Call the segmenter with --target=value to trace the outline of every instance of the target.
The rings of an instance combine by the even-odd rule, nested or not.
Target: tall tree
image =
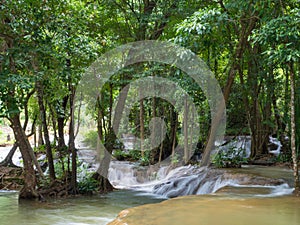
[[[253,36],[254,41],[268,46],[264,54],[268,63],[272,65],[278,63],[282,68],[286,68],[289,74],[290,84],[290,114],[291,132],[290,134],[292,158],[293,162],[294,178],[295,194],[299,196],[300,194],[300,185],[298,169],[298,158],[296,146],[296,126],[299,124],[296,124],[295,109],[295,68],[299,62],[300,58],[300,41],[299,27],[300,21],[300,13],[298,8],[287,8],[283,10],[282,15],[269,21],[265,23],[261,29],[256,32]]]

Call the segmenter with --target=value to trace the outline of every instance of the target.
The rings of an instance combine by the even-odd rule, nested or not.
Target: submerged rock
[[[149,204],[124,210],[120,212],[117,218],[107,225],[139,225],[143,224],[148,225],[180,225],[184,224],[195,225],[211,225],[215,224],[230,225],[234,224],[239,225],[267,224],[278,225],[286,224],[293,225],[298,225],[300,221],[300,199],[291,196],[279,198],[231,198],[219,196],[207,196],[189,196],[181,197],[169,200],[156,204]]]

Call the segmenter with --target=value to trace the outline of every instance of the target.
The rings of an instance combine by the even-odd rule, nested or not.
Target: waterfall
[[[136,164],[124,161],[112,161],[110,165],[108,177],[112,185],[116,188],[120,189],[124,189],[132,187],[138,184],[139,184],[137,175]]]
[[[166,166],[158,168],[151,167],[147,168],[142,167],[135,163],[128,162],[112,161],[109,171],[109,180],[116,188],[123,189],[132,189],[140,191],[143,191],[169,198],[180,196],[209,194],[214,193],[225,187],[244,188],[264,188],[269,190],[269,192],[262,196],[273,196],[291,194],[293,190],[284,180],[257,176],[229,170],[215,169],[206,167],[190,166],[183,166],[172,169],[170,166]]]
[[[238,150],[242,150],[240,153],[242,157],[249,158],[251,154],[251,137],[249,136],[237,136],[226,144],[226,145],[219,147],[219,150],[227,151],[229,150],[227,149],[234,148]],[[275,137],[269,136],[269,148],[268,146],[269,153],[273,154],[277,156],[280,154],[282,145],[280,141],[276,138]],[[216,146],[220,146],[221,145],[225,143],[217,143],[216,141]],[[229,139],[230,141],[230,137],[228,137],[224,140]]]
[[[271,153],[277,156],[280,154],[281,149],[282,145],[280,141],[278,139],[271,136],[269,138],[269,142],[274,146],[276,146],[275,149],[271,149],[269,146],[269,153]]]
[[[225,187],[244,188],[266,188],[270,190],[268,194],[273,196],[278,195],[290,194],[293,189],[289,187],[284,180],[255,176],[250,174],[246,174],[242,171],[233,171],[194,166],[191,165],[174,168],[169,165],[160,167],[156,165],[152,166],[144,167],[135,162],[117,161],[113,160],[110,164],[108,178],[113,186],[118,189],[132,189],[162,196],[169,198],[186,195],[197,195],[214,193]],[[245,157],[249,157],[251,149],[251,138],[248,136],[238,136],[232,141],[221,147],[225,151],[230,148],[243,149],[241,153]],[[78,157],[89,165],[84,165],[89,171],[96,170],[95,162],[96,154],[91,150],[83,149],[78,152]],[[280,152],[281,144],[277,139],[270,137],[270,142],[278,148],[269,152],[276,154]],[[131,140],[127,148],[130,149],[135,141],[130,137],[123,137]],[[85,177],[84,173],[78,177]]]
[[[249,136],[238,136],[233,138],[228,136],[224,140],[225,142],[229,142],[227,144],[223,143],[220,143],[216,142],[215,146],[221,146],[217,149],[212,152],[216,152],[217,150],[228,151],[228,150],[233,148],[237,150],[238,151],[240,156],[245,158],[249,158],[251,154],[251,137]],[[222,144],[225,144],[223,147]]]

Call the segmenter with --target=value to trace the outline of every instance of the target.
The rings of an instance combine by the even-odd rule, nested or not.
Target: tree
[[[300,44],[299,40],[300,36],[299,29],[300,16],[300,12],[298,7],[287,12],[285,12],[279,17],[273,19],[269,21],[259,30],[253,35],[253,39],[257,42],[264,44],[268,46],[267,50],[264,53],[267,58],[268,64],[279,63],[281,66],[286,68],[289,74],[290,82],[290,117],[291,131],[290,136],[292,157],[293,163],[295,194],[299,196],[300,194],[300,184],[298,170],[298,158],[296,146],[296,134],[295,99],[295,67],[299,61],[300,57]]]
[[[71,116],[69,147],[72,153],[72,166],[71,191],[76,194],[76,161],[76,157],[74,125],[74,104],[76,86],[85,67],[96,57],[95,53],[99,46],[93,38],[97,36],[92,30],[98,26],[93,22],[94,8],[86,3],[81,1],[61,2],[55,0],[46,2],[26,1],[11,2],[2,0],[0,18],[1,22],[0,29],[1,44],[2,48],[1,73],[5,76],[1,76],[1,116],[7,117],[10,121],[24,161],[25,179],[25,185],[19,197],[29,198],[39,196],[36,191],[37,181],[32,162],[43,176],[32,149],[22,128],[20,116],[26,108],[29,97],[36,91],[41,114],[41,121],[43,125],[51,180],[55,180],[52,152],[48,130],[47,116],[48,112],[54,111],[58,114],[59,140],[60,151],[65,147],[63,132],[66,120],[69,116],[67,106]]]
[[[255,3],[251,2],[246,2],[234,1],[230,2],[226,1],[219,1],[218,4],[209,4],[206,8],[200,9],[177,25],[177,35],[175,41],[185,46],[189,47],[205,59],[211,69],[219,76],[220,83],[223,84],[223,93],[226,104],[226,108],[230,110],[231,106],[231,102],[235,102],[234,95],[232,93],[237,74],[243,70],[247,51],[249,51],[249,38],[252,32],[257,25],[258,19],[258,13]],[[266,138],[260,139],[263,135],[259,134],[255,127],[251,125],[258,122],[250,120],[250,125],[252,136],[253,157],[261,150],[261,142],[266,142]],[[227,79],[220,76],[223,70],[227,72]],[[205,164],[210,163],[206,153],[203,162]],[[206,143],[207,150],[213,147],[214,143]],[[249,115],[254,116],[253,111],[247,110]],[[223,109],[219,109],[219,114],[223,113]],[[248,73],[254,75],[255,72],[248,71]],[[243,73],[239,75],[243,78]],[[210,131],[208,135],[212,134]]]
[[[161,37],[166,29],[169,29],[168,24],[174,15],[180,15],[181,6],[188,8],[188,4],[184,1],[176,1],[174,0],[161,2],[157,1],[143,1],[137,2],[128,0],[124,1],[119,1],[116,0],[112,1],[102,1],[104,9],[102,12],[103,17],[108,18],[103,27],[109,26],[109,32],[103,32],[111,35],[115,35],[120,37],[119,39],[114,41],[114,44],[121,44],[130,41],[136,41],[152,39],[157,39]],[[107,135],[104,139],[106,148],[108,153],[111,154],[113,150],[113,142],[114,144],[117,137],[110,132],[118,131],[120,123],[117,115],[114,115],[114,121],[109,120],[108,122],[111,126],[107,126]],[[108,167],[110,160],[108,156],[105,156],[101,161],[99,171],[101,171],[101,176],[97,176],[101,184],[107,184],[107,187],[101,185],[99,189],[106,190],[111,188],[109,182],[105,176],[107,173]],[[131,75],[133,73],[127,73],[123,71],[124,73],[121,84],[117,86],[116,85],[112,86],[117,89],[120,88],[124,88],[128,82],[137,77]],[[118,102],[120,108],[117,110],[123,111],[127,93],[124,91]],[[134,73],[138,75],[139,71],[143,71],[143,63],[135,65],[130,68]],[[141,126],[141,134],[143,137],[143,118],[141,117],[139,122]],[[105,128],[98,120],[99,128]],[[114,92],[118,94],[119,90]],[[102,130],[97,132],[101,134]],[[118,75],[122,74],[122,71],[118,74]],[[101,116],[105,116],[102,112]],[[99,103],[99,106],[104,104]],[[144,111],[141,108],[141,113]],[[108,163],[102,160],[109,161]],[[113,118],[110,115],[109,118]]]
[[[40,168],[35,157],[32,149],[20,121],[20,116],[21,112],[27,104],[29,98],[32,93],[34,87],[30,70],[29,58],[26,49],[31,46],[27,41],[27,33],[23,29],[23,27],[28,28],[29,24],[22,19],[23,14],[27,15],[28,5],[24,5],[17,3],[8,2],[4,1],[2,4],[2,12],[0,16],[1,23],[0,30],[0,35],[2,39],[3,49],[4,54],[2,54],[3,59],[3,63],[1,63],[1,73],[5,76],[1,76],[1,100],[0,111],[2,116],[6,117],[10,121],[17,143],[22,155],[25,173],[24,174],[24,185],[19,196],[21,198],[35,198],[39,196],[36,190],[37,179],[33,165],[33,161],[38,168]],[[40,170],[40,175],[43,175],[42,171]]]

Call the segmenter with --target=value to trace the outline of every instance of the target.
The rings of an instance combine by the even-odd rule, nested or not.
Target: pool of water
[[[214,195],[192,196],[186,196],[168,200],[157,204],[149,204],[123,211],[117,220],[113,221],[110,225],[139,225],[143,224],[152,225],[180,225],[184,224],[193,225],[300,225],[300,198],[289,196],[259,198],[236,196],[236,197],[225,195]]]
[[[144,204],[161,202],[163,199],[153,195],[148,195],[144,193],[124,190],[120,190],[104,195],[80,197],[65,199],[54,200],[43,203],[39,202],[26,201],[18,202],[18,192],[0,192],[0,225],[16,225],[18,224],[33,225],[103,225],[113,220],[121,210],[131,207]]]

